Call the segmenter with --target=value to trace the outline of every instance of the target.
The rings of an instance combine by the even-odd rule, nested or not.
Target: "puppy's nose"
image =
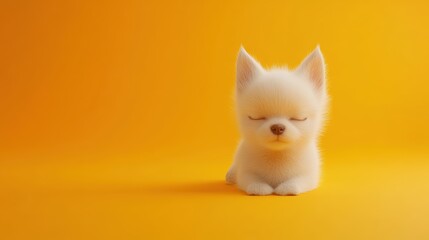
[[[278,135],[280,135],[284,133],[285,129],[285,125],[281,124],[275,124],[270,127],[270,128],[273,134]]]

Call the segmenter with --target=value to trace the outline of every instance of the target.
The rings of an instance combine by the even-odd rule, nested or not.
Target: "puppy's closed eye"
[[[266,120],[266,118],[264,117],[260,117],[254,118],[250,116],[247,117],[251,120]]]
[[[303,121],[307,120],[307,117],[303,118],[290,118],[291,121]]]

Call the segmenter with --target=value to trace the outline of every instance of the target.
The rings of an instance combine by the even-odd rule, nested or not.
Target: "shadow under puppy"
[[[226,181],[231,184],[236,183],[239,188],[251,195],[268,195],[274,193],[280,195],[296,195],[314,189],[318,186],[320,175],[320,158],[317,144],[328,102],[326,87],[324,58],[318,46],[313,52],[306,57],[299,67],[294,70],[290,70],[286,68],[274,68],[266,70],[241,47],[237,61],[236,92],[236,109],[240,132],[242,137],[237,149],[234,161],[226,176]]]

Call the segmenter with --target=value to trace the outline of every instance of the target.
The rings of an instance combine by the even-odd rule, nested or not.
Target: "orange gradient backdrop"
[[[7,0],[0,3],[0,239],[157,239],[161,238],[200,239],[259,239],[263,238],[356,239],[428,239],[429,192],[427,187],[429,167],[429,82],[428,78],[429,34],[428,1],[298,1],[133,1],[91,1]],[[328,124],[321,144],[324,158],[322,186],[316,191],[295,197],[247,197],[235,188],[224,184],[223,177],[231,161],[239,135],[235,121],[233,100],[236,56],[241,45],[266,67],[288,64],[293,69],[318,43],[327,63],[328,86],[332,101]]]
[[[332,110],[324,142],[328,149],[363,145],[376,146],[420,145],[428,143],[429,128],[425,127],[429,119],[428,107],[427,57],[429,53],[427,4],[423,1],[381,2],[368,1],[352,3],[333,1],[302,2],[298,1],[275,1],[267,3],[252,1],[194,1],[105,1],[101,3],[93,1],[6,1],[1,4],[1,39],[0,126],[2,151],[21,151],[25,149],[64,150],[88,149],[97,151],[114,150],[157,151],[161,149],[174,148],[191,151],[196,148],[210,151],[221,148],[232,150],[238,138],[234,117],[232,100],[236,54],[241,44],[265,66],[289,64],[293,68],[319,43],[327,61],[329,86],[332,97]]]

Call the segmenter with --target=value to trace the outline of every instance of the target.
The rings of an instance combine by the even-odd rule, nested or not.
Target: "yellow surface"
[[[429,166],[428,160],[429,154],[416,154],[400,153],[390,154],[373,152],[367,155],[348,151],[328,158],[325,162],[323,184],[318,190],[294,197],[269,196],[265,197],[246,196],[234,187],[225,184],[222,177],[227,167],[226,160],[229,156],[221,154],[181,156],[172,161],[158,156],[150,157],[157,162],[145,163],[142,156],[110,156],[93,161],[93,156],[74,158],[41,160],[24,164],[17,161],[0,164],[2,211],[0,222],[2,239],[261,239],[286,239],[290,238],[327,239],[427,239],[429,235],[427,220],[429,213],[429,191],[427,187]]]
[[[82,1],[0,1],[0,239],[146,239],[169,238],[206,239],[251,238],[372,239],[428,239],[429,126],[429,84],[427,70],[429,27],[428,3],[424,1],[361,1],[350,3],[339,1]],[[319,43],[328,65],[328,83],[332,101],[330,119],[321,143],[324,157],[323,183],[318,190],[296,197],[250,197],[223,183],[223,177],[231,161],[235,146],[239,138],[234,118],[232,99],[236,54],[241,44],[265,66],[288,64],[293,68]]]

